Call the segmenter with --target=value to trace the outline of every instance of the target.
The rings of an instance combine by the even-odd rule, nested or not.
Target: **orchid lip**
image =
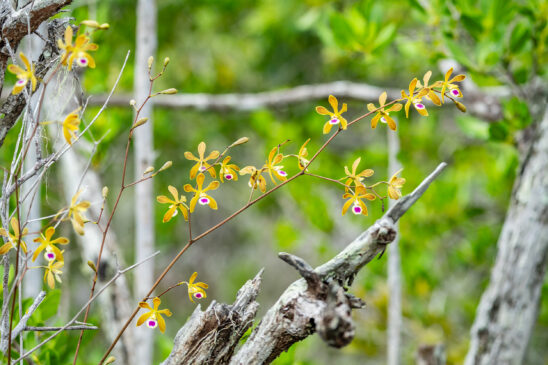
[[[78,64],[80,64],[82,66],[87,66],[88,64],[88,60],[85,58],[80,58],[77,60]]]
[[[231,180],[233,179],[233,175],[231,174],[225,174],[224,177],[226,180]]]
[[[156,328],[158,324],[159,323],[155,320],[148,320],[147,322],[147,326],[150,328]]]
[[[417,109],[423,109],[425,108],[423,104],[421,103],[416,103],[415,106]]]
[[[195,298],[200,299],[202,298],[202,294],[200,293],[195,293],[194,296]]]
[[[357,215],[362,213],[362,208],[360,206],[356,205],[355,204],[352,208],[353,213]]]
[[[207,168],[206,167],[202,165],[203,166],[200,166],[199,170],[201,171],[205,171]]]
[[[385,117],[381,117],[380,120],[381,122],[386,123],[387,123],[387,119],[386,121]]]
[[[24,84],[28,81],[25,79],[20,79],[15,83],[19,86]]]
[[[287,172],[283,171],[284,170],[279,170],[278,173],[279,175],[284,177],[287,176]]]
[[[334,117],[335,118],[333,118],[328,122],[333,125],[334,125],[339,123],[340,122],[339,119]]]
[[[46,252],[44,255],[45,259],[49,261],[51,261],[55,259],[55,254],[52,252]]]
[[[460,94],[458,90],[452,90],[451,92],[454,96],[458,96]]]
[[[206,197],[201,197],[203,198],[199,198],[198,202],[200,203],[198,204],[205,205],[209,204],[210,200],[210,199]]]

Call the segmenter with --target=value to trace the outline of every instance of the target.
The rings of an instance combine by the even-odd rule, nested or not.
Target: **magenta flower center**
[[[352,209],[353,213],[357,215],[362,213],[362,208],[358,205],[354,205]]]
[[[194,296],[195,298],[200,299],[202,298],[202,294],[200,293],[195,293]]]
[[[387,119],[386,121],[385,117],[381,117],[380,120],[381,122],[386,123],[387,123]]]
[[[45,255],[46,260],[51,261],[55,259],[55,254],[52,252],[46,252]]]
[[[231,180],[233,179],[233,175],[229,173],[228,173],[224,175],[225,179],[227,180]]]
[[[205,205],[209,204],[210,200],[209,198],[205,197],[200,197],[198,201],[201,205]]]
[[[79,58],[78,57],[77,62],[80,66],[84,66],[84,67],[88,65],[88,60],[86,58],[82,57],[83,58]]]
[[[278,173],[279,175],[284,177],[287,176],[287,172],[283,171],[284,170],[279,170]]]
[[[19,79],[16,83],[16,85],[20,86],[25,84],[28,81],[25,79]]]
[[[334,117],[332,117],[332,119],[328,122],[333,125],[340,123],[338,122],[340,122],[338,118]]]
[[[205,167],[207,166],[201,165],[199,169],[199,170],[203,172],[204,171],[208,168]]]
[[[460,94],[458,90],[455,89],[450,92],[455,96],[459,96],[459,94]]]
[[[421,103],[416,103],[415,106],[417,109],[423,109],[426,107]]]
[[[157,324],[158,324],[156,320],[152,319],[151,319],[147,321],[147,326],[150,328],[156,328]]]

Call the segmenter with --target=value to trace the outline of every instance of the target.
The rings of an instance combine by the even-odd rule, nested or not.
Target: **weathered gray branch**
[[[296,86],[296,87],[271,91],[252,93],[209,94],[205,93],[163,95],[154,99],[154,106],[170,108],[195,108],[201,110],[240,110],[247,111],[270,107],[282,106],[327,98],[331,94],[341,97],[362,101],[378,101],[379,96],[383,91],[387,91],[389,100],[401,98],[400,89],[387,89],[372,85],[347,81],[334,81],[336,82]],[[465,94],[463,102],[470,113],[488,121],[495,121],[502,119],[502,111],[499,99],[478,89]],[[112,97],[111,106],[127,106],[133,97],[131,95],[117,94]],[[106,95],[93,95],[90,101],[90,105],[102,104]]]
[[[235,302],[231,305],[224,304],[213,301],[205,311],[201,312],[199,304],[191,316],[175,337],[173,350],[162,365],[181,364],[227,364],[240,339],[253,323],[259,304],[255,301],[258,294],[263,270],[261,270],[253,280],[249,280],[238,292]]]
[[[213,364],[260,364],[272,362],[281,352],[285,351],[293,344],[316,332],[329,346],[340,347],[347,345],[354,338],[354,327],[351,317],[351,309],[364,307],[364,302],[346,293],[345,285],[351,285],[353,279],[360,269],[385,249],[395,238],[394,224],[422,195],[434,179],[439,175],[446,165],[442,163],[410,194],[399,200],[386,214],[330,261],[314,269],[302,259],[282,252],[279,256],[298,271],[303,278],[291,284],[264,316],[249,338],[234,356],[226,356],[233,351],[232,345],[245,330],[240,323],[233,326],[220,325],[225,321],[216,317],[218,303],[214,303],[203,313],[198,308],[176,337],[174,349],[163,365],[204,363]],[[238,298],[249,291],[249,283],[241,289],[236,302],[245,302],[247,307],[245,311],[240,308],[233,313],[255,313],[257,304],[254,299],[258,289],[258,276],[253,280],[253,288],[244,300]],[[219,346],[225,349],[222,356],[212,349]],[[224,346],[221,336],[232,340]],[[231,315],[225,314],[225,319]]]
[[[59,53],[56,42],[57,39],[61,39],[68,22],[68,19],[55,19],[48,23],[47,33],[48,37],[42,53],[35,63],[35,74],[39,81],[43,79],[54,64]],[[0,147],[2,146],[9,130],[14,126],[21,113],[25,107],[26,103],[26,99],[24,92],[16,95],[9,95],[0,108]],[[1,62],[2,53],[0,50],[0,64]]]

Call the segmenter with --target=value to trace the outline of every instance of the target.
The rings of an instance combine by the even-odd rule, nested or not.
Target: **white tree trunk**
[[[540,123],[525,131],[529,134],[527,151],[521,154],[521,165],[514,187],[508,212],[498,242],[498,253],[489,284],[481,299],[471,333],[470,348],[464,364],[522,364],[530,337],[537,318],[542,286],[545,274],[548,250],[548,112],[544,103],[544,114]]]
[[[155,0],[139,0],[137,7],[136,50],[134,84],[134,92],[138,107],[145,100],[149,92],[148,66],[147,61],[150,56],[155,56],[157,45],[156,5]],[[154,205],[153,186],[152,179],[135,185],[135,260],[139,261],[151,255],[154,251],[155,242],[154,221]],[[134,140],[135,179],[139,179],[147,167],[154,164],[153,138],[152,105],[149,101],[142,110],[140,116],[149,118],[149,122],[136,129]],[[138,300],[144,297],[153,284],[154,270],[153,260],[149,260],[135,269],[135,294]],[[145,365],[152,363],[153,331],[141,327],[136,330],[136,338],[139,345],[136,350],[139,363]]]
[[[396,239],[388,246],[388,285],[389,295],[387,337],[387,365],[400,365],[400,359],[401,338],[402,320],[402,281],[401,262],[399,250],[399,223],[395,222]],[[388,167],[389,175],[394,173],[402,167],[400,162],[397,157],[400,150],[399,135],[387,128],[388,138],[388,152],[389,160]],[[389,207],[393,206],[396,202],[389,199]]]

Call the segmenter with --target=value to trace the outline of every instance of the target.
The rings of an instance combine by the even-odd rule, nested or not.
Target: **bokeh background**
[[[158,0],[158,61],[170,56],[171,62],[155,89],[176,88],[182,93],[248,93],[289,88],[300,85],[346,80],[392,89],[406,89],[410,80],[432,70],[434,79],[443,79],[447,59],[460,64],[470,80],[479,87],[505,90],[505,69],[517,83],[526,83],[534,72],[545,76],[548,3],[542,1],[470,0],[323,1],[319,0],[206,0],[202,1]],[[443,160],[450,164],[419,202],[400,220],[400,245],[403,275],[403,360],[411,364],[418,345],[445,343],[449,364],[461,363],[467,351],[469,332],[482,291],[486,287],[496,252],[496,242],[503,223],[518,162],[514,142],[515,133],[531,121],[526,103],[515,96],[503,100],[503,117],[490,124],[470,114],[462,114],[452,104],[441,108],[430,106],[428,119],[412,112],[409,119],[396,115],[401,148],[399,156],[407,182],[402,192],[408,193]],[[169,275],[163,287],[188,278],[195,270],[210,287],[203,306],[214,300],[231,303],[239,287],[264,267],[259,318],[298,274],[276,257],[280,250],[300,255],[315,267],[332,257],[383,214],[379,202],[369,204],[369,217],[341,216],[343,191],[338,186],[304,176],[272,195],[190,249]],[[166,194],[168,184],[183,189],[192,163],[184,159],[184,151],[195,151],[200,140],[218,151],[243,135],[251,142],[232,150],[233,161],[241,166],[262,164],[271,148],[289,138],[283,152],[293,154],[308,137],[311,153],[325,141],[322,129],[325,118],[315,113],[315,105],[328,105],[325,99],[245,112],[155,108],[153,121],[157,166],[170,159],[174,166],[154,179],[156,195]],[[316,335],[306,339],[278,358],[274,364],[385,364],[388,286],[386,255],[362,269],[350,291],[367,302],[367,308],[353,312],[358,331],[352,344],[341,350],[328,349]],[[110,23],[110,29],[93,36],[100,49],[94,55],[98,67],[81,75],[87,95],[106,94],[112,87],[127,51],[135,49],[135,0],[74,1],[70,15],[78,21],[91,18]],[[362,166],[374,169],[377,179],[387,179],[393,171],[387,171],[387,125],[371,131],[368,118],[340,136],[320,157],[311,172],[334,178],[344,177],[343,167],[361,156]],[[92,128],[96,137],[108,133],[91,163],[107,186],[117,186],[132,111],[129,106],[111,106]],[[194,218],[194,232],[202,232],[245,203],[249,194],[246,177],[214,191],[220,210],[199,209]],[[171,348],[174,335],[194,309],[182,287],[166,296],[163,303],[174,312],[164,335],[155,334],[155,363],[165,359]],[[187,231],[180,217],[164,225],[161,220],[166,206],[156,204],[157,269],[168,263],[186,241]],[[75,254],[60,299],[59,321],[85,300],[87,280],[83,279],[81,259]],[[133,194],[127,194],[113,224],[126,262],[133,262]],[[548,336],[548,306],[544,300],[525,363],[546,365]],[[43,212],[54,212],[64,204],[57,175],[50,174]],[[106,346],[100,333],[85,338],[81,361],[95,363]],[[52,343],[49,354],[63,361],[69,359],[77,334]],[[132,57],[116,93],[133,93],[133,61]],[[347,99],[349,120],[366,112],[365,102]],[[85,116],[92,117],[99,107],[89,106]],[[291,161],[286,164],[292,174],[298,170]]]

